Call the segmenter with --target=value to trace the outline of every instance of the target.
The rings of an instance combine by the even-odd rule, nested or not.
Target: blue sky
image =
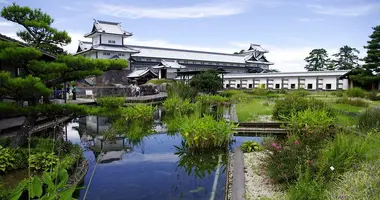
[[[209,1],[199,0],[79,0],[72,1],[68,0],[20,0],[14,1],[0,0],[0,6],[5,6],[13,2],[35,8],[40,8],[52,16],[55,20],[54,27],[68,31],[72,38],[72,44],[65,47],[69,52],[75,52],[79,40],[83,40],[83,35],[91,30],[93,19],[121,22],[124,29],[133,33],[133,37],[128,39],[126,43],[133,44],[181,48],[232,53],[249,47],[249,43],[260,44],[270,51],[267,55],[268,59],[276,64],[272,67],[284,71],[302,71],[305,64],[303,60],[313,48],[326,48],[330,54],[335,53],[342,45],[349,45],[355,47],[361,51],[361,56],[365,55],[363,47],[372,31],[371,27],[380,25],[380,0],[213,0]],[[0,19],[0,33],[14,37],[20,27],[3,19]]]

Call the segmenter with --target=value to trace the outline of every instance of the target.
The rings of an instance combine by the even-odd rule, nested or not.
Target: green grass
[[[239,122],[246,122],[255,120],[260,115],[271,115],[272,113],[273,108],[274,104],[268,103],[268,101],[264,99],[252,99],[251,101],[247,102],[238,103],[236,106],[236,110]]]
[[[361,107],[354,106],[347,104],[341,104],[333,103],[329,103],[330,106],[335,109],[342,110],[349,112],[360,112],[365,108]]]
[[[336,118],[336,122],[341,125],[346,126],[351,126],[357,124],[357,118],[355,117],[345,115],[341,114],[338,114]]]

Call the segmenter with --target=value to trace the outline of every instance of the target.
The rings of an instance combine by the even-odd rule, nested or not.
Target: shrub
[[[58,162],[58,157],[53,153],[49,153],[43,152],[41,153],[31,154],[28,160],[30,164],[29,167],[34,170],[39,171],[48,171],[55,167]]]
[[[317,100],[313,98],[307,98],[292,94],[287,94],[284,99],[280,99],[276,101],[273,111],[273,118],[276,120],[285,120],[289,118],[292,114],[296,114],[298,112],[303,111],[307,109],[315,110],[319,110],[323,109],[327,112],[328,116],[334,116],[334,114],[333,110],[326,105],[323,101]]]
[[[146,83],[156,84],[171,83],[175,82],[173,81],[175,80],[163,79],[152,79],[150,80]]]
[[[27,168],[28,164],[28,158],[29,156],[28,149],[20,148],[11,148],[11,153],[15,160],[14,161],[14,166],[12,167],[14,170]]]
[[[291,91],[291,94],[302,97],[305,97],[310,94],[309,93],[307,90],[303,89],[297,89],[299,90],[295,90]]]
[[[181,118],[180,127],[180,133],[184,139],[187,147],[191,150],[196,150],[203,149],[224,147],[231,142],[234,131],[233,129],[238,127],[232,123],[228,123],[224,120],[219,121],[215,120],[212,116],[205,115],[204,117],[200,118],[194,115],[195,116]]]
[[[219,76],[218,73],[214,70],[208,70],[210,71],[201,72],[201,73],[196,75],[192,78],[190,82],[190,86],[196,89],[197,91],[206,93],[215,94],[216,94],[217,91],[223,88],[223,85],[222,80]]]
[[[0,171],[5,172],[13,168],[14,167],[15,159],[12,154],[10,149],[8,148],[3,148],[1,145],[0,148]]]
[[[373,107],[365,110],[359,117],[359,121],[358,125],[360,129],[364,130],[379,129],[380,127],[380,108],[378,107]]]
[[[263,148],[258,142],[254,141],[245,141],[241,146],[242,151],[246,153],[257,151],[262,151],[263,149]]]
[[[357,97],[364,98],[366,95],[366,91],[360,88],[354,87],[356,88],[351,88],[345,91],[346,95],[349,97]]]
[[[177,96],[173,96],[165,100],[164,104],[163,102],[163,107],[166,113],[170,115],[176,116],[180,116],[186,114],[190,114],[194,109],[194,104],[191,103],[189,99],[182,100],[182,99]]]
[[[334,130],[329,128],[333,120],[324,110],[314,110],[308,109],[292,115],[289,119],[288,135],[286,139],[269,140],[265,144],[266,148],[272,152],[267,158],[266,166],[268,174],[275,182],[284,183],[282,182],[291,183],[296,181],[299,175],[297,169],[301,166],[303,171],[307,166],[311,170],[315,170],[314,163],[323,144],[327,138],[335,133]]]
[[[366,101],[362,99],[356,98],[352,99],[354,98],[351,98],[343,97],[338,99],[337,98],[336,103],[344,104],[348,104],[353,106],[362,107],[368,107],[369,105],[370,104]]]
[[[253,90],[252,88],[252,92],[254,95],[263,96],[264,96],[268,94],[268,91],[263,88],[254,88]]]
[[[380,99],[380,94],[376,91],[371,91],[373,92],[370,92],[367,94],[367,98],[370,100],[375,101],[379,101]]]

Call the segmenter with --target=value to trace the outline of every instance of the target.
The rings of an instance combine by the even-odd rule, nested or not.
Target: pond
[[[185,151],[181,150],[181,144],[182,138],[178,135],[167,135],[158,119],[153,123],[157,133],[145,137],[139,142],[132,142],[126,137],[117,138],[111,142],[105,142],[99,133],[107,129],[109,125],[106,118],[92,116],[82,117],[66,124],[67,132],[67,139],[74,143],[79,144],[84,148],[84,155],[89,164],[89,170],[84,180],[84,186],[89,188],[85,199],[95,200],[100,199],[146,200],[161,199],[169,200],[172,199],[217,199],[215,200],[224,199],[225,194],[227,163],[227,151],[213,151],[194,154],[190,154]],[[235,137],[235,142],[233,146],[241,144],[244,140],[253,139],[257,141],[261,141],[260,137],[251,138],[247,137]],[[83,188],[79,193],[79,199],[83,199],[87,188]]]

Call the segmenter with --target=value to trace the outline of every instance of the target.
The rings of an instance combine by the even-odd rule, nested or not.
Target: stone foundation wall
[[[96,77],[96,85],[99,86],[108,86],[114,84],[120,84],[127,85],[128,83],[127,75],[131,73],[131,70],[111,70],[110,71],[106,71],[103,75],[99,76]]]
[[[130,97],[135,95],[133,94],[132,93],[132,87],[133,86],[129,85],[124,88],[123,88],[112,86],[105,86],[85,87],[77,87],[77,96],[80,97],[84,97],[85,95],[85,91],[88,90],[92,90],[93,93],[95,97],[106,96],[111,96]],[[138,86],[140,87],[141,96],[142,95],[151,95],[156,94],[159,92],[166,92],[166,85],[146,84]]]

